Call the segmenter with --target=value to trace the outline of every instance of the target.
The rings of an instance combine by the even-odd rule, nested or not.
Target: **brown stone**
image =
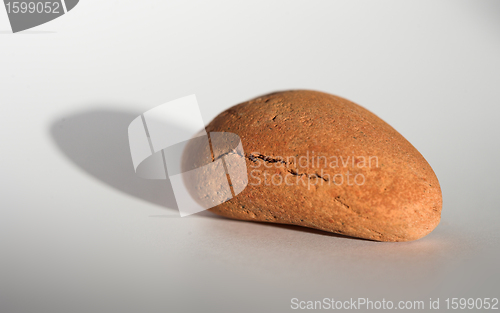
[[[430,233],[439,224],[442,204],[441,190],[436,176],[424,157],[400,134],[377,116],[351,101],[326,93],[303,90],[295,90],[269,94],[237,105],[221,113],[207,127],[207,132],[231,132],[240,136],[245,152],[249,185],[238,196],[209,210],[215,213],[233,219],[298,225],[349,236],[381,241],[406,241],[418,239]]]

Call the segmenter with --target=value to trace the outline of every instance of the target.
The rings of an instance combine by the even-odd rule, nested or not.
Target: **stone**
[[[230,218],[241,220],[297,225],[348,236],[378,241],[407,241],[419,239],[427,235],[439,224],[442,205],[442,197],[439,182],[431,167],[421,154],[400,134],[383,120],[364,108],[348,100],[327,93],[305,90],[293,90],[269,94],[234,106],[221,113],[206,128],[207,132],[231,132],[240,136],[244,151],[244,156],[247,167],[248,185],[242,192],[228,201],[209,209],[214,213]]]

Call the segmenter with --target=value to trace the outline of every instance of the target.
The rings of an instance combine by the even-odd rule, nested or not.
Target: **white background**
[[[443,309],[446,297],[500,297],[499,243],[500,161],[499,135],[500,73],[500,1],[177,1],[83,0],[66,16],[22,33],[12,35],[5,10],[0,6],[0,191],[0,312],[291,312],[291,299],[312,300],[368,297],[372,300],[425,300],[439,298]],[[205,123],[228,107],[267,92],[296,88],[314,89],[343,96],[369,109],[401,132],[428,160],[440,180],[444,201],[441,224],[428,237],[409,243],[379,243],[338,237],[306,229],[228,220],[207,212],[181,219],[165,183],[142,180],[134,175],[127,140],[127,125],[139,114],[162,103],[196,93]]]

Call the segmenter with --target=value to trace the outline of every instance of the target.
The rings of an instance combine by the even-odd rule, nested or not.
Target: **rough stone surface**
[[[349,236],[379,241],[406,241],[418,239],[430,233],[439,224],[442,204],[441,190],[436,176],[424,157],[400,134],[377,116],[360,106],[343,98],[321,92],[302,90],[294,90],[269,94],[237,105],[221,113],[207,127],[207,132],[232,132],[240,135],[244,149],[249,183],[245,190],[229,201],[210,209],[214,213],[234,219],[298,225]]]

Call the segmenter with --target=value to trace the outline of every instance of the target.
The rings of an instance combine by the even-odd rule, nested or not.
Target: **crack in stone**
[[[348,209],[350,209],[350,206],[343,201],[341,200],[340,196],[338,196],[334,198],[334,201],[341,204],[343,206]]]
[[[248,159],[254,162],[258,160],[256,159],[260,159],[266,162],[271,163],[279,163],[287,165],[287,166],[291,164],[289,163],[284,161],[284,160],[271,157],[260,154],[255,155],[253,154],[249,154]]]
[[[259,160],[263,160],[264,162],[271,163],[277,163],[284,164],[287,168],[292,164],[288,162],[287,162],[282,159],[270,157],[271,156],[267,156],[260,154],[249,154],[247,157],[250,161],[255,162]],[[323,177],[317,173],[318,172],[312,174],[306,173],[300,173],[296,170],[292,168],[287,170],[291,175],[302,177],[300,176],[305,176],[309,179],[317,179],[317,178],[321,179],[325,181],[329,181],[330,180],[324,177]]]
[[[240,152],[239,150],[235,148],[225,153],[221,154],[215,158],[213,158],[213,162],[222,158],[229,155],[236,155],[243,158],[246,157],[238,152]]]

